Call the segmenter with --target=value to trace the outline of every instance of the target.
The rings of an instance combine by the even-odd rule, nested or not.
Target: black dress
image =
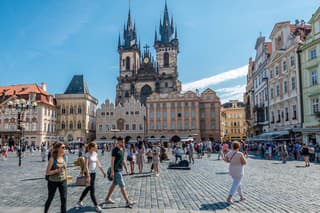
[[[301,154],[304,156],[309,156],[310,152],[309,154],[309,148],[305,147],[303,148],[302,149]]]

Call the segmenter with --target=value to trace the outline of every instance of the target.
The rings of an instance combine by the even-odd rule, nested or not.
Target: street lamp
[[[19,141],[19,151],[18,155],[19,159],[19,167],[21,167],[21,153],[22,149],[21,144],[22,144],[22,140],[24,140],[24,117],[25,111],[30,110],[31,108],[34,110],[36,109],[37,105],[36,101],[26,101],[25,99],[21,98],[19,99],[14,100],[16,101],[9,101],[7,104],[10,110],[14,111],[14,108],[17,113],[17,130],[20,130],[21,134]]]

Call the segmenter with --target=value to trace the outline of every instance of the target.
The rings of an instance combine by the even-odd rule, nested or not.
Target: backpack
[[[52,166],[50,170],[53,170],[54,168],[57,164],[57,158],[56,160],[54,157]],[[51,175],[45,175],[45,178],[48,182],[49,180],[49,176]],[[64,159],[64,161],[67,162],[67,158],[65,154]]]

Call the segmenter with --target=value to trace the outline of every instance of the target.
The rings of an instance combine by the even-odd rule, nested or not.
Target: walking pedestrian
[[[232,197],[235,193],[237,191],[240,196],[240,201],[245,200],[241,188],[241,181],[243,177],[244,173],[244,165],[246,164],[246,160],[242,152],[239,151],[240,146],[239,142],[236,141],[232,143],[232,148],[233,150],[228,153],[225,158],[225,161],[229,163],[229,173],[233,180],[232,186],[229,192],[229,197],[228,195],[227,201],[228,203],[232,203]]]
[[[133,201],[129,200],[127,193],[125,189],[125,185],[122,174],[123,166],[125,169],[127,174],[128,174],[128,170],[126,165],[126,161],[124,157],[124,147],[125,147],[123,138],[119,137],[117,140],[117,145],[113,148],[112,152],[111,165],[111,172],[110,177],[113,178],[113,182],[110,187],[105,201],[107,205],[108,204],[112,204],[116,203],[111,198],[113,192],[116,186],[119,185],[120,189],[123,196],[126,201],[126,207],[131,207],[136,203]]]
[[[129,174],[133,175],[134,173],[134,167],[135,161],[136,149],[134,144],[130,144],[130,147],[128,151],[127,160],[129,161],[130,165],[131,173]]]
[[[102,170],[101,164],[98,158],[97,149],[98,148],[96,143],[91,141],[88,145],[88,147],[89,151],[84,155],[85,159],[85,173],[87,177],[87,186],[82,193],[80,198],[78,202],[78,207],[83,207],[83,200],[89,191],[90,191],[90,196],[92,201],[95,206],[96,210],[96,212],[100,213],[102,211],[96,200],[95,193],[95,188],[96,170],[97,166],[99,168],[105,179],[106,175],[106,174],[103,169]]]
[[[304,156],[305,166],[306,167],[310,167],[310,162],[309,158],[310,154],[309,152],[309,148],[305,142],[300,150],[301,154],[302,155]]]
[[[282,162],[285,164],[287,160],[288,156],[288,152],[286,142],[284,142],[281,148],[281,154]]]
[[[45,162],[46,154],[46,148],[44,143],[42,143],[41,146],[41,154],[42,162]]]
[[[141,140],[138,145],[137,158],[137,163],[140,175],[142,173],[145,160],[145,147],[143,142]]]
[[[159,159],[160,149],[157,143],[155,143],[153,149],[153,157],[152,162],[153,168],[155,172],[155,175],[158,177],[160,175],[159,170]]]
[[[8,146],[6,143],[3,147],[3,159],[6,160],[7,160],[8,156]]]
[[[45,204],[45,211],[43,212],[47,213],[49,209],[51,203],[54,197],[57,188],[59,189],[61,204],[61,213],[66,213],[67,199],[67,160],[65,154],[65,146],[63,143],[59,142],[54,145],[51,158],[49,160],[46,171],[46,176],[48,176],[48,178],[46,178],[48,181],[47,185],[48,189],[48,198]]]
[[[190,139],[188,146],[188,152],[187,150],[189,157],[189,163],[191,163],[191,160],[194,165],[194,146],[191,140]]]

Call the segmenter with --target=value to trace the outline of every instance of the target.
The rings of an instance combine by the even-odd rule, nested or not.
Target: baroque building
[[[256,54],[254,64],[254,68],[252,74],[253,82],[254,106],[253,110],[254,116],[254,135],[259,135],[263,133],[268,131],[269,127],[269,107],[268,88],[269,84],[267,74],[266,66],[269,60],[272,50],[272,42],[265,42],[265,37],[259,36],[256,42],[255,48]]]
[[[160,22],[159,33],[156,30],[154,41],[154,47],[156,51],[156,61],[152,56],[148,45],[145,45],[143,54],[141,54],[140,43],[137,39],[136,25],[132,23],[130,9],[128,16],[127,23],[124,27],[122,40],[120,34],[118,42],[119,64],[120,70],[119,72],[118,83],[116,87],[116,99],[115,104],[123,104],[130,99],[131,96],[140,101],[140,103],[145,104],[147,99],[153,92],[160,93],[181,92],[181,84],[178,79],[177,58],[179,51],[179,44],[177,34],[177,29],[174,25],[173,18],[170,20],[166,3],[163,18]]]
[[[246,91],[244,95],[245,112],[245,116],[247,128],[247,136],[252,137],[254,136],[254,119],[255,121],[254,114],[254,110],[253,112],[254,106],[254,94],[253,77],[254,65],[255,65],[253,60],[250,56],[249,60],[247,78]],[[225,126],[224,121],[224,117],[221,117],[221,127],[222,137],[224,134],[224,129],[223,127]]]
[[[319,105],[320,95],[320,59],[319,55],[320,51],[320,6],[310,19],[309,23],[312,27],[312,31],[310,33],[307,37],[301,49],[301,61],[302,83],[303,107],[304,120],[303,121],[303,127],[302,131],[305,142],[320,142],[320,109]]]
[[[221,115],[221,137],[222,141],[233,140],[241,140],[246,139],[246,135],[247,131],[246,127],[245,104],[242,102],[237,101],[239,100],[232,100],[228,102],[223,104],[222,104],[220,117]]]
[[[298,58],[297,51],[299,47],[303,42],[310,31],[311,27],[302,21],[301,23],[297,22],[293,25],[288,21],[275,24],[270,36],[270,40],[272,41],[272,51],[269,62],[266,67],[269,73],[268,77],[269,91],[269,108],[270,130],[281,130],[301,127],[302,123],[302,111],[301,107],[302,103],[301,97],[300,78],[301,80],[298,64]]]
[[[67,141],[89,142],[95,139],[96,127],[96,107],[98,103],[97,99],[90,95],[89,90],[85,81],[84,80],[83,75],[74,75],[69,85],[64,94],[57,94],[55,95],[57,103],[57,135],[60,141],[69,142]]]
[[[24,136],[22,142],[30,145],[39,146],[42,142],[47,144],[52,143],[56,140],[56,103],[54,97],[46,91],[46,84],[42,83],[41,85],[33,84],[26,84],[7,86],[0,86],[0,143],[6,143],[11,146],[18,143],[22,135],[21,134],[23,130]],[[18,118],[19,110],[16,109],[15,105],[18,99],[25,99],[25,104],[30,106],[20,113],[20,118]],[[22,129],[18,129],[18,120],[23,124]]]
[[[193,137],[198,140],[202,138],[220,140],[220,101],[215,92],[211,89],[207,89],[199,95],[195,92],[189,91],[182,94],[178,93],[171,93],[163,94],[153,93],[147,100],[147,134],[149,137],[162,138],[167,138],[172,139],[177,136],[180,137]]]
[[[96,131],[97,139],[113,139],[119,135],[122,135],[128,141],[130,138],[137,139],[141,138],[142,139],[146,137],[146,131],[145,127],[146,117],[146,107],[140,103],[140,101],[131,96],[123,105],[119,104],[116,106],[107,99],[97,110]]]

